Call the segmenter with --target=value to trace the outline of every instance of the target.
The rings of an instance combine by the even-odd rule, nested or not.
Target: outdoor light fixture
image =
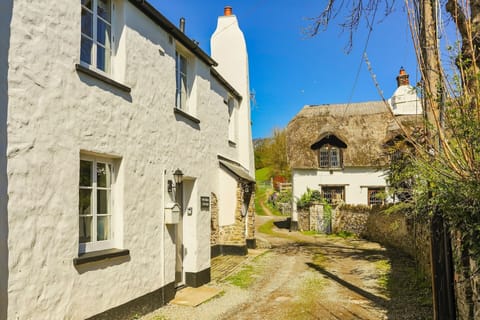
[[[175,182],[177,184],[181,184],[183,181],[183,172],[179,169],[177,168],[175,172],[173,173]]]
[[[246,182],[243,186],[243,190],[245,193],[249,193],[250,191],[250,185],[247,183]]]
[[[175,188],[177,184],[181,184],[183,181],[183,172],[179,169],[177,168],[173,174],[175,183],[175,187],[172,180],[168,180],[167,183],[167,189],[170,194]]]

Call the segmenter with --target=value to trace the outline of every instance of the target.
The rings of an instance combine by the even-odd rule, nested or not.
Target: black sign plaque
[[[201,206],[201,210],[209,210],[210,208],[210,198],[207,196],[201,196],[200,198]]]

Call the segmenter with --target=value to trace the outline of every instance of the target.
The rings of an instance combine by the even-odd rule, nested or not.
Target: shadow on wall
[[[2,0],[0,3],[0,320],[7,319],[8,295],[8,205],[7,186],[8,182],[7,175],[7,122],[8,100],[8,56],[10,41],[10,25],[12,18],[13,4],[13,0]]]

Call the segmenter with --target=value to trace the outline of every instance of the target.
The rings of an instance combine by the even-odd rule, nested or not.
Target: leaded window
[[[381,188],[369,188],[368,191],[368,205],[372,206],[373,205],[381,205],[384,203],[383,196],[385,189]]]
[[[319,150],[319,167],[324,168],[340,168],[342,165],[342,153],[340,148],[334,146],[328,145],[323,145]]]
[[[338,203],[345,200],[345,188],[342,186],[322,186],[321,189],[322,194],[322,198],[326,200],[328,204],[333,204]]]

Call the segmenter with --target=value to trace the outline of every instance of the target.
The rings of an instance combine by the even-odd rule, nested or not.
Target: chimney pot
[[[232,7],[230,6],[225,6],[224,9],[224,16],[231,16],[232,14]]]
[[[180,17],[179,28],[184,34],[185,30],[185,19],[183,16],[181,19]]]
[[[397,86],[399,87],[403,85],[409,85],[409,76],[406,72],[403,67],[401,67],[399,73],[399,74],[396,78],[397,82]]]

